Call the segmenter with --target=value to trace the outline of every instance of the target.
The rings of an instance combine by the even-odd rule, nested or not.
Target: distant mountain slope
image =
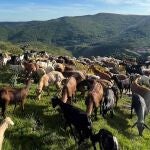
[[[65,56],[66,55],[71,56],[72,54],[68,51],[65,49],[61,47],[57,47],[53,45],[43,43],[39,42],[30,42],[29,44],[28,42],[27,50],[34,50],[39,51],[44,50],[46,51],[50,54],[55,55],[61,55]],[[23,53],[23,49],[22,51],[21,47],[24,46],[24,43],[15,44],[10,42],[8,42],[0,41],[0,53],[4,53],[19,54]]]
[[[59,46],[63,46],[73,51],[76,56],[78,50],[82,51],[84,46],[85,47],[90,50],[90,54],[96,55],[95,54],[94,50],[92,54],[93,47],[97,47],[96,53],[98,54],[100,53],[98,49],[99,46],[105,45],[106,47],[109,46],[109,48],[114,47],[118,48],[123,47],[135,47],[150,46],[150,16],[126,15],[115,14],[105,13],[99,13],[101,14],[72,17],[64,17],[56,19],[45,21],[41,21],[19,22],[0,22],[0,40],[6,40],[14,42],[20,42],[37,41],[44,42],[50,44],[54,44]],[[86,51],[86,49],[83,50]]]

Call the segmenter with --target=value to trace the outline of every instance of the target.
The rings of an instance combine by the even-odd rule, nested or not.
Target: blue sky
[[[146,15],[150,15],[150,0],[0,0],[0,21],[21,21],[42,20],[47,20],[56,18],[64,16],[78,16],[83,15],[94,14],[104,12],[110,13],[131,14]]]

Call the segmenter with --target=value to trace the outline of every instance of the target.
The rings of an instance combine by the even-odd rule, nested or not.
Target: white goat
[[[38,61],[37,64],[44,69],[45,69],[46,73],[48,73],[55,70],[54,68],[55,66],[55,62],[51,61],[53,62],[48,61],[46,62]]]
[[[2,123],[1,122],[0,129],[0,150],[2,149],[2,145],[4,137],[5,130],[7,129],[9,125],[14,125],[14,123],[11,119],[10,117],[6,117]]]
[[[4,67],[7,63],[7,61],[8,61],[12,58],[10,56],[8,57],[4,57],[2,61],[3,61],[3,65]]]
[[[47,87],[48,89],[50,85],[55,84],[58,89],[61,89],[62,88],[61,85],[62,80],[65,79],[65,78],[61,72],[55,71],[51,71],[50,73],[46,74],[43,75],[40,80],[38,84],[38,86],[36,90],[36,93],[39,100],[40,100],[42,91],[43,91],[43,89]]]

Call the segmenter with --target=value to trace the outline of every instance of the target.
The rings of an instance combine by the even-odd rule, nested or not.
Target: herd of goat
[[[132,127],[137,126],[140,135],[141,137],[145,127],[149,129],[149,128],[145,123],[145,117],[147,116],[150,109],[150,76],[149,62],[147,61],[140,63],[130,60],[124,61],[110,57],[100,57],[100,56],[88,58],[80,57],[78,58],[66,56],[50,56],[44,51],[39,52],[31,51],[25,51],[22,55],[16,56],[17,55],[0,54],[0,67],[2,68],[6,66],[15,73],[14,80],[10,87],[2,87],[0,90],[0,106],[2,109],[2,116],[5,118],[0,127],[0,137],[3,137],[4,132],[9,124],[14,125],[13,121],[8,117],[6,117],[6,111],[9,104],[14,104],[14,110],[19,103],[23,112],[24,110],[24,105],[30,89],[30,87],[33,82],[37,83],[37,87],[35,93],[38,100],[42,99],[42,94],[45,90],[49,96],[50,92],[50,86],[55,85],[57,90],[56,92],[56,96],[51,99],[52,107],[54,108],[59,105],[64,117],[65,122],[70,128],[75,140],[80,144],[89,137],[95,150],[96,148],[95,143],[99,142],[101,150],[118,150],[119,148],[117,138],[109,131],[105,129],[100,129],[98,133],[94,134],[92,132],[92,121],[97,119],[97,110],[100,109],[100,114],[105,118],[108,112],[110,112],[110,117],[114,117],[114,107],[117,107],[117,101],[121,98],[123,93],[127,94],[132,97],[131,106],[131,118],[133,108],[137,116],[137,122]],[[77,101],[77,92],[80,92],[80,97],[85,100],[86,112],[72,105]],[[24,78],[25,87],[20,88],[15,88],[18,78]],[[0,138],[0,149],[1,149],[3,138]],[[78,65],[82,65],[82,69],[78,70],[77,71]],[[74,132],[74,128],[78,135],[77,137]]]

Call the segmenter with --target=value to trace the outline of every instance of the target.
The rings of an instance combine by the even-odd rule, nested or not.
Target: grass
[[[51,92],[50,96],[42,95],[41,101],[36,100],[35,95],[36,84],[33,84],[30,91],[29,95],[27,98],[25,106],[25,112],[22,114],[19,105],[13,115],[13,106],[9,105],[7,112],[7,116],[10,116],[13,120],[15,124],[14,126],[9,128],[5,133],[5,137],[3,145],[3,150],[60,150],[58,149],[65,150],[69,150],[84,149],[88,150],[92,149],[92,146],[89,140],[88,140],[79,147],[78,147],[70,133],[68,128],[66,132],[64,129],[64,123],[62,118],[60,114],[57,110],[52,108],[50,99],[54,96],[55,92],[55,88],[51,86]],[[130,104],[131,102],[129,97],[124,95],[122,99],[119,100],[117,109],[115,107],[115,115],[113,119],[108,115],[105,120],[98,113],[98,121],[93,121],[93,131],[98,132],[100,128],[105,128],[111,131],[118,139],[121,150],[146,150],[150,149],[150,132],[146,129],[144,130],[143,137],[138,137],[138,132],[136,127],[131,130],[131,125],[133,125],[136,120],[135,114],[132,120],[130,118]],[[5,83],[7,85],[12,73],[5,69],[6,70],[1,70],[0,75],[1,82],[0,86],[3,87]],[[79,100],[75,105],[85,110],[84,100]],[[150,126],[150,119],[148,115],[145,122]],[[79,94],[77,99],[80,99]],[[23,86],[22,84],[18,86]]]

